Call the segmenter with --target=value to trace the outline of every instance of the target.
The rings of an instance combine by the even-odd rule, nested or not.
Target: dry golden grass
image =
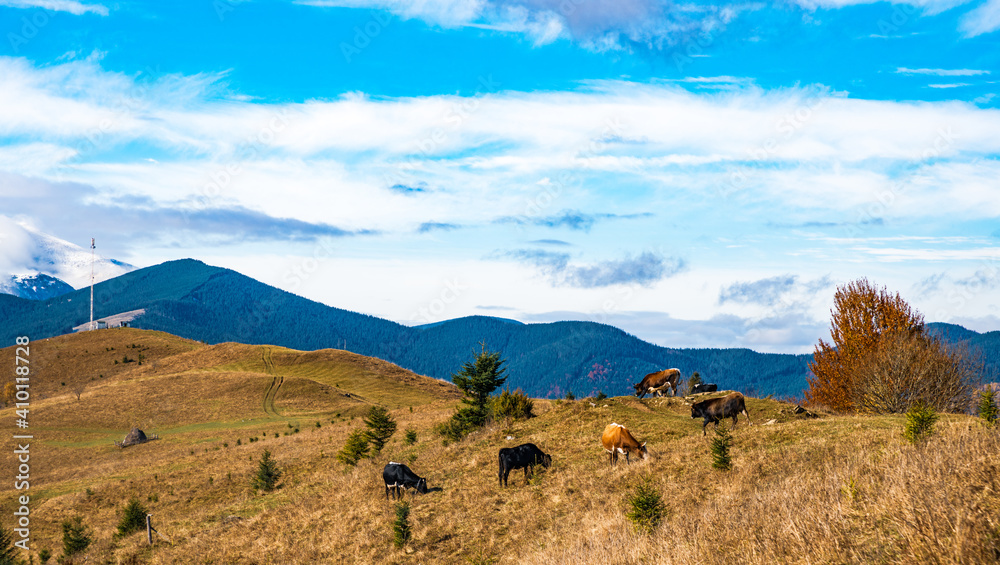
[[[707,440],[682,399],[613,398],[597,403],[536,400],[536,418],[507,425],[498,423],[446,447],[431,429],[450,415],[458,398],[452,388],[381,362],[334,351],[304,353],[272,347],[267,363],[260,346],[191,344],[185,352],[173,344],[155,363],[106,376],[81,396],[55,395],[32,405],[31,421],[41,437],[32,447],[32,546],[61,550],[59,522],[78,513],[94,531],[96,542],[85,554],[88,562],[173,564],[416,563],[994,563],[1000,560],[1000,437],[963,416],[946,416],[927,444],[916,448],[902,441],[903,417],[825,417],[810,420],[793,414],[789,405],[757,398],[746,401],[755,426],[741,421],[734,431],[733,472],[712,470]],[[371,399],[385,399],[400,429],[379,457],[348,468],[334,458]],[[429,482],[430,494],[411,496],[413,539],[402,551],[392,546],[393,503],[385,500],[380,471],[387,460],[403,461]],[[638,534],[624,517],[624,498],[632,487],[647,478],[664,494],[668,517],[652,535]],[[553,456],[553,467],[537,470],[527,485],[520,470],[512,473],[507,488],[497,486],[497,449],[529,441]],[[650,461],[611,468],[599,443],[601,430],[612,421],[624,424],[651,449]],[[113,540],[119,514],[130,496],[138,496],[152,512],[157,529],[168,538],[148,548],[144,534]],[[248,483],[263,449],[270,449],[285,473],[282,487],[268,495],[252,492]],[[133,421],[156,422],[163,439],[121,451],[111,446]],[[74,347],[91,349],[93,336],[71,336],[37,344],[33,357],[55,341],[62,361],[71,363]],[[277,414],[264,411],[263,396],[275,376],[285,378],[276,398]],[[15,494],[8,479],[0,492],[1,511],[11,514]],[[134,330],[119,335],[129,343],[167,337]],[[402,430],[416,428],[419,442],[405,447]],[[6,450],[3,469],[12,469],[12,454]],[[0,421],[13,421],[10,409],[3,410]]]

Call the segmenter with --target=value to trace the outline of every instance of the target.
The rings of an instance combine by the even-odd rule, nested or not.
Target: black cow
[[[404,464],[389,461],[383,471],[383,477],[385,485],[387,501],[388,500],[390,488],[393,492],[394,501],[398,492],[401,499],[406,489],[414,488],[417,492],[424,494],[428,492],[426,479],[419,477],[414,473]],[[400,493],[400,489],[405,489],[401,492]]]
[[[527,443],[511,448],[503,448],[499,450],[499,482],[501,486],[506,486],[509,473],[514,469],[523,468],[526,483],[531,475],[535,464],[541,464],[546,468],[550,467],[552,460],[551,456],[544,453],[532,443]]]
[[[746,409],[744,396],[738,392],[733,392],[723,397],[713,398],[699,402],[692,405],[692,410],[691,417],[696,418],[700,417],[704,418],[703,429],[703,435],[706,435],[706,428],[708,423],[713,422],[716,428],[719,421],[725,418],[732,417],[734,427],[737,422],[737,417],[740,412],[746,415],[748,421],[752,426],[752,422]]]
[[[714,392],[718,390],[717,384],[711,383],[700,383],[691,388],[691,393],[693,394],[697,393]]]

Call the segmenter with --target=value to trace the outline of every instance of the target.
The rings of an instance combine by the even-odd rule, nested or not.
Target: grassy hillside
[[[682,399],[536,400],[536,418],[511,424],[497,423],[447,447],[431,432],[458,404],[454,387],[377,360],[333,350],[311,352],[231,343],[208,346],[155,331],[110,330],[35,342],[32,411],[32,546],[60,553],[61,520],[80,514],[96,538],[84,558],[95,563],[577,563],[991,563],[1000,558],[1000,437],[964,416],[946,416],[928,443],[917,448],[902,442],[902,417],[797,417],[790,406],[771,400],[747,399],[754,426],[741,422],[734,431],[734,471],[712,470],[706,438]],[[402,551],[391,546],[392,503],[385,501],[379,473],[389,459],[405,462],[426,479],[433,492],[412,497],[413,541]],[[387,404],[400,427],[380,457],[349,468],[334,457],[371,402]],[[667,520],[651,535],[638,534],[624,517],[624,497],[644,480],[664,494]],[[612,421],[626,424],[651,449],[650,461],[611,469],[598,441],[602,428]],[[533,441],[555,460],[526,484],[520,471],[512,473],[508,488],[497,487],[497,449]],[[112,537],[123,506],[134,495],[146,504],[163,539],[147,547],[144,533],[117,540]],[[285,472],[281,489],[265,495],[253,493],[248,481],[264,448],[270,450]],[[137,424],[160,440],[121,450],[110,445]],[[0,489],[0,511],[11,517],[15,492],[7,480]],[[417,444],[403,445],[403,429],[416,429]],[[12,347],[0,351],[0,362],[13,366]],[[3,469],[14,469],[12,450],[4,450]],[[11,408],[0,411],[0,420],[14,421]],[[143,364],[120,362],[143,352]],[[84,383],[79,401],[71,387]]]

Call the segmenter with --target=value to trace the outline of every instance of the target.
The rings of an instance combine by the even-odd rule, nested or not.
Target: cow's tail
[[[503,486],[503,481],[504,463],[503,456],[501,453],[498,457],[498,481],[499,485]]]

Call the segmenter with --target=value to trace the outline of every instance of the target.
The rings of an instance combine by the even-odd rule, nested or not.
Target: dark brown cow
[[[643,378],[641,382],[634,385],[636,397],[642,398],[648,393],[654,393],[662,397],[662,392],[668,385],[672,390],[672,396],[676,396],[676,393],[681,374],[679,369],[671,368],[648,374]]]
[[[733,392],[723,397],[713,398],[692,404],[691,418],[704,418],[703,429],[703,435],[707,435],[706,428],[708,423],[714,423],[716,428],[720,420],[731,417],[735,428],[739,413],[744,413],[750,426],[752,422],[746,409],[744,396],[738,392]]]
[[[612,423],[607,426],[602,434],[601,441],[605,451],[609,453],[610,464],[614,466],[617,462],[619,454],[625,454],[627,463],[630,463],[630,454],[634,452],[638,453],[643,460],[649,456],[644,441],[641,445],[625,427],[616,423]]]

